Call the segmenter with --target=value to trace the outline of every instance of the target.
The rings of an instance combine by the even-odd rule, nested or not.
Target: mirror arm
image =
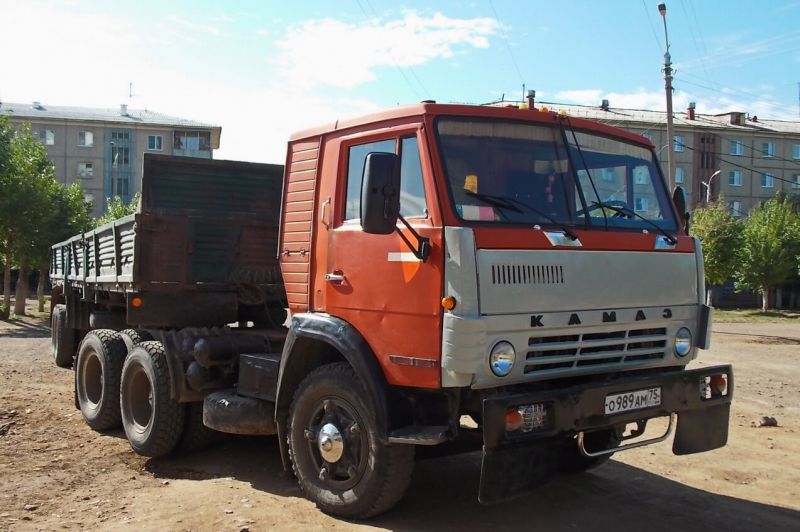
[[[398,227],[394,229],[418,260],[425,262],[428,258],[430,254],[430,239],[422,236],[411,226],[403,216],[398,214],[398,218],[412,234],[417,241],[417,245],[415,247]]]

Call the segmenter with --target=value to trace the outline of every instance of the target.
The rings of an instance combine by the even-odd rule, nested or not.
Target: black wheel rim
[[[337,397],[330,397],[324,399],[317,404],[304,431],[313,472],[322,484],[334,489],[341,490],[349,489],[357,485],[366,469],[369,453],[366,429],[357,411],[351,404]],[[339,444],[330,441],[338,433],[342,439]],[[336,445],[342,445],[340,450]]]
[[[126,404],[132,426],[139,433],[144,433],[152,421],[153,413],[153,390],[149,377],[144,368],[138,365],[132,365],[127,379],[126,388]]]
[[[93,409],[96,409],[102,398],[103,388],[103,370],[99,355],[93,350],[87,350],[81,370],[81,380],[82,386],[81,395],[82,401]]]

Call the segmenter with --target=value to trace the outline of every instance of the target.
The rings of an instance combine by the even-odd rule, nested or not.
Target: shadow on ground
[[[49,325],[42,323],[30,323],[16,319],[2,320],[3,327],[0,330],[0,337],[17,338],[49,338],[51,334]]]
[[[480,474],[480,453],[472,453],[418,461],[411,485],[404,499],[391,511],[367,523],[374,526],[400,531],[435,530],[509,530],[534,529],[554,531],[595,530],[701,531],[716,530],[800,530],[800,512],[703,491],[613,460],[593,472],[569,476],[558,476],[535,492],[507,502],[491,506],[482,506],[476,501]],[[283,471],[275,437],[233,439],[215,448],[184,457],[148,461],[146,468],[159,478],[201,480],[210,478],[231,477],[249,483],[256,489],[280,496],[293,497],[302,496],[294,479]]]

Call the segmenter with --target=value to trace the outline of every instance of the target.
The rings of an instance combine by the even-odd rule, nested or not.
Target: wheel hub
[[[342,457],[344,450],[344,444],[342,435],[338,428],[333,423],[326,423],[320,430],[317,439],[317,444],[320,455],[327,463],[336,463]]]

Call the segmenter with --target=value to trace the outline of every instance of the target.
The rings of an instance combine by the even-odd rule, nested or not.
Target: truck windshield
[[[442,117],[437,120],[438,141],[450,197],[460,218],[467,222],[510,224],[573,226],[596,226],[605,228],[652,229],[654,224],[667,231],[675,231],[677,226],[652,150],[620,140],[568,128],[509,121]]]

